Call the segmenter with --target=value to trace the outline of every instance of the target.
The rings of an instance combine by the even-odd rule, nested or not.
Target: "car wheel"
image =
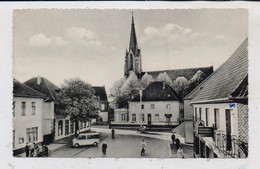
[[[77,143],[73,146],[77,148],[78,146],[79,148],[79,144]]]
[[[99,144],[96,142],[94,142],[94,146],[97,146]]]

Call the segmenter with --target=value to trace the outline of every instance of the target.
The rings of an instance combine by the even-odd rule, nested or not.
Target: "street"
[[[167,158],[171,157],[171,152],[169,144],[170,142],[168,141],[159,139],[140,136],[130,135],[115,135],[115,139],[112,139],[110,133],[106,133],[104,134],[108,136],[103,140],[100,143],[97,147],[93,146],[86,146],[77,148],[73,148],[68,146],[66,146],[56,151],[52,152],[51,156],[49,157],[65,157],[84,158],[103,157],[112,158],[141,158],[141,153],[140,155],[141,150],[140,146],[142,139],[144,139],[146,143],[146,154],[143,158]],[[101,149],[102,149],[102,145],[105,141],[106,142],[108,146],[106,156],[104,156]]]

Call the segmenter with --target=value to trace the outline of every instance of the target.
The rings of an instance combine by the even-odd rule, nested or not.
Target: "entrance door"
[[[151,118],[151,114],[147,114],[148,119],[147,117],[148,121],[148,125],[151,125],[151,120],[152,122]]]
[[[231,150],[231,145],[232,147],[231,142],[231,111],[228,109],[227,108],[225,113],[226,117],[226,133],[227,139],[226,146],[226,150],[229,151]]]

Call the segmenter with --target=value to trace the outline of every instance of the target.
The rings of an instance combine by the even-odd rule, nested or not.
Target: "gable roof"
[[[179,95],[166,83],[162,82],[152,82],[143,90],[142,97],[142,101],[181,101],[181,99]],[[138,94],[137,96],[133,98],[130,102],[139,102],[140,100],[140,95]]]
[[[61,89],[54,84],[45,78],[43,77],[35,77],[28,80],[29,81],[24,82],[24,84],[32,88],[33,88],[33,89],[45,94],[48,98],[47,102],[48,101],[55,101],[57,98],[57,92]],[[39,85],[37,83],[37,78],[40,78],[40,82],[41,81]]]
[[[232,98],[247,98],[248,96],[248,74],[237,87],[230,95]]]
[[[38,98],[46,98],[46,94],[45,96],[44,94],[37,91],[22,83],[15,79],[13,79],[13,96],[16,97],[21,97]]]
[[[107,101],[107,96],[106,91],[104,86],[93,86],[93,88],[95,91],[95,95],[98,96],[99,96],[100,100],[103,101]]]
[[[247,76],[248,72],[248,48],[247,50],[248,43],[248,39],[246,38],[243,42],[238,48],[225,63],[220,66],[216,71],[197,88],[194,90],[198,90],[200,87],[200,91],[196,93],[196,94],[192,100],[193,103],[209,100],[220,99],[228,98],[232,93],[245,78]]]
[[[209,67],[204,67],[194,68],[180,69],[168,70],[152,71],[148,71],[147,73],[153,77],[156,80],[160,73],[162,73],[166,72],[168,75],[172,80],[173,81],[177,78],[183,76],[188,80],[190,80],[197,72],[197,71],[201,70],[206,76],[209,76],[213,71],[213,67],[211,66]],[[144,74],[147,72],[142,72],[142,74]]]

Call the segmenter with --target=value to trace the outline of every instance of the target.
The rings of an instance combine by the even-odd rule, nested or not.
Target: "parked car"
[[[99,144],[100,140],[100,134],[98,133],[80,133],[78,137],[73,139],[72,142],[72,146],[75,147],[83,146],[88,145],[92,145],[97,146]]]

